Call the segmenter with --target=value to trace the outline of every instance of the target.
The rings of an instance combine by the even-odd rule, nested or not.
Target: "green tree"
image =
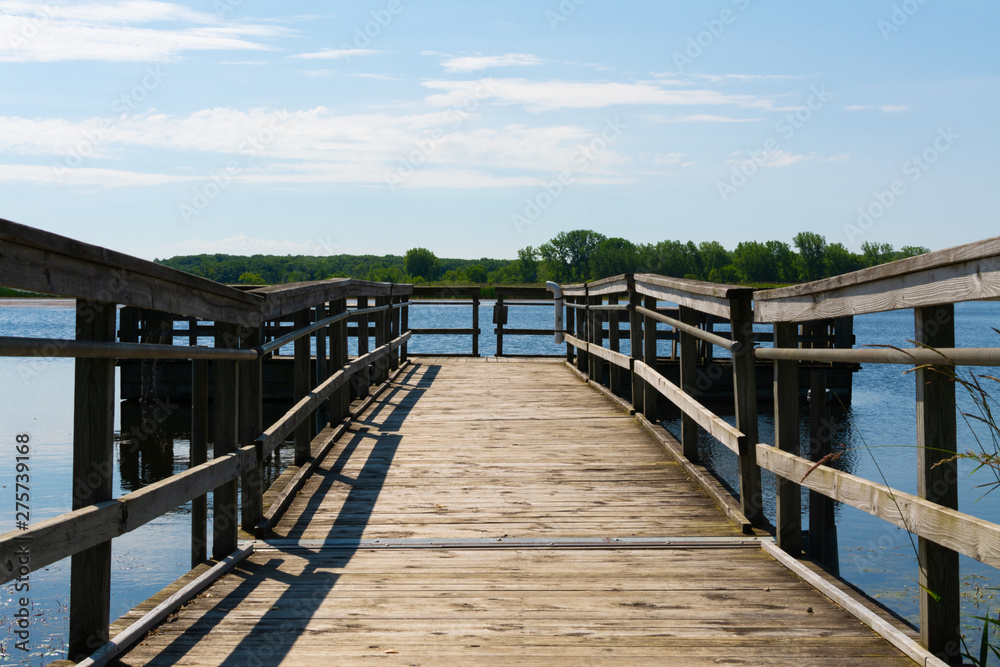
[[[723,268],[732,264],[732,255],[717,241],[702,242],[698,246],[698,253],[701,269],[700,274],[703,280],[712,280],[710,277],[713,271],[720,277]]]
[[[413,248],[408,250],[404,258],[404,264],[406,273],[413,277],[422,277],[428,280],[433,280],[437,277],[439,264],[438,258],[430,251],[424,248]]]
[[[799,280],[806,281],[813,281],[824,277],[826,269],[825,264],[825,259],[827,244],[825,237],[812,232],[800,232],[794,237],[793,242],[798,251],[796,262]]]
[[[591,230],[574,230],[569,232],[561,232],[548,242],[539,247],[539,253],[543,261],[546,273],[551,279],[559,282],[582,281],[587,279],[590,257],[600,244],[607,237]]]
[[[518,259],[512,263],[512,274],[514,277],[514,281],[527,284],[534,283],[538,280],[538,251],[531,246],[518,250]]]
[[[631,242],[622,238],[608,238],[603,241],[590,256],[590,275],[594,280],[634,272],[639,263],[639,257],[638,248]]]
[[[464,269],[464,274],[467,281],[471,283],[485,283],[488,278],[488,273],[485,267],[481,264],[476,263]]]
[[[929,248],[921,246],[903,246],[899,252],[897,259],[902,259],[928,253],[931,252]]]
[[[828,277],[840,275],[864,268],[864,264],[861,257],[851,252],[841,243],[835,243],[827,246],[824,259],[825,269],[825,277]]]
[[[769,282],[786,282],[793,281],[795,273],[794,260],[795,255],[787,244],[779,241],[768,241],[764,243],[754,241],[739,243],[733,254],[733,265],[740,281],[746,283]]]
[[[239,284],[250,285],[264,285],[266,284],[263,278],[257,273],[245,272],[240,275],[238,280]]]
[[[693,242],[682,243],[681,241],[668,240],[652,245],[644,245],[641,250],[641,263],[643,271],[671,277],[683,277],[687,275],[697,275],[699,271],[698,249]]]
[[[886,243],[866,242],[862,242],[862,255],[865,266],[870,267],[886,263],[895,260],[895,252],[891,244]]]

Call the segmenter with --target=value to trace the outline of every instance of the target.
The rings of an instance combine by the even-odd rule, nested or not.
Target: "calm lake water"
[[[0,359],[0,373],[5,389],[0,407],[0,533],[14,529],[15,437],[26,433],[31,439],[31,523],[71,510],[73,363],[72,359]],[[854,377],[854,400],[847,409],[833,408],[838,427],[833,441],[849,448],[837,463],[840,468],[874,481],[884,477],[892,487],[914,493],[916,486],[914,378],[901,366],[866,365]],[[908,533],[851,508],[837,507],[841,575],[913,622],[918,617],[917,559]],[[189,570],[190,512],[186,505],[113,542],[112,617],[118,617]],[[32,626],[31,655],[26,659],[9,638],[15,604],[9,585],[4,587],[0,601],[0,663],[42,665],[64,656],[68,623],[69,559],[31,575]],[[128,422],[125,428],[137,445],[124,447],[116,440],[115,486],[118,496],[189,467],[189,438],[183,418],[179,424],[166,423],[160,433],[137,433]],[[14,307],[0,300],[0,335],[72,339],[75,313],[71,307]],[[995,589],[1000,581],[996,571],[963,556],[961,564],[964,618],[971,636],[977,623],[971,617],[996,606]],[[956,308],[958,346],[996,347],[1000,338],[991,328],[1000,326],[1000,302],[958,304]],[[900,311],[854,318],[858,345],[889,344],[908,346],[913,336],[913,311]],[[976,486],[996,480],[987,470],[972,474],[973,465],[960,464],[961,510],[1000,523],[1000,494]],[[471,328],[471,309],[466,305],[418,305],[410,309],[410,326],[417,328]],[[412,353],[468,353],[471,349],[470,336],[417,337],[408,345]],[[564,346],[553,344],[551,336],[507,336],[504,343],[505,353],[564,355]],[[702,460],[711,463],[730,484],[736,486],[736,457],[706,437],[700,444]],[[551,307],[510,307],[508,328],[552,328]],[[491,303],[483,302],[480,311],[480,354],[495,354]],[[975,433],[991,443],[985,428],[974,429],[959,419],[959,450],[976,449]],[[762,442],[773,442],[773,418],[766,405],[761,405],[760,432]],[[664,426],[678,435],[678,418],[666,419]],[[959,403],[964,412],[972,408],[969,398],[960,392]],[[964,369],[968,372],[995,374],[995,369]],[[765,473],[766,498],[774,481]],[[731,411],[713,406],[732,423]],[[126,420],[133,419],[131,407],[125,406]],[[661,354],[669,354],[665,342],[661,342]],[[809,426],[802,420],[805,441]]]

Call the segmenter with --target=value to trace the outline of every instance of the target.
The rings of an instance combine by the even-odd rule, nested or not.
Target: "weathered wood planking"
[[[800,665],[911,665],[909,660],[755,546],[706,546],[705,540],[738,540],[742,534],[629,415],[618,411],[559,361],[425,359],[402,371],[381,399],[355,422],[324,459],[275,528],[277,536],[298,540],[361,540],[416,537],[445,538],[667,537],[702,541],[675,548],[497,548],[485,542],[475,549],[353,548],[266,545],[122,658],[125,665],[313,664],[327,658],[338,664],[449,665],[716,664],[720,661]]]
[[[501,664],[548,665],[714,665],[720,663],[805,665],[913,665],[908,659],[757,548],[723,549],[503,549],[261,550],[156,631],[122,660],[125,665],[203,665],[238,664],[313,665],[328,659],[338,665],[478,665]],[[724,569],[706,566],[725,557]]]

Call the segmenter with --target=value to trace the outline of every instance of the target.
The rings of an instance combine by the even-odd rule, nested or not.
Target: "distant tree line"
[[[828,243],[823,235],[802,231],[793,238],[792,245],[778,240],[741,242],[731,252],[716,241],[696,243],[667,240],[652,244],[638,244],[585,229],[560,233],[537,248],[529,246],[520,250],[515,260],[480,259],[471,260],[439,258],[427,248],[412,248],[403,256],[390,255],[282,256],[255,255],[250,257],[219,254],[175,257],[157,262],[223,283],[274,284],[345,277],[385,282],[531,284],[551,280],[561,283],[588,281],[626,273],[648,273],[725,283],[750,284],[775,284],[811,281],[929,252],[924,246],[905,246],[897,251],[888,243],[864,242],[860,253],[852,253],[841,243]]]

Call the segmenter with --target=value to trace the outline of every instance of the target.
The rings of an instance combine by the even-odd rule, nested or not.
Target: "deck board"
[[[379,664],[400,665],[612,665],[711,664],[912,665],[909,659],[755,546],[709,546],[708,539],[744,537],[643,429],[558,362],[492,363],[426,357],[405,371],[383,399],[358,420],[330,453],[275,528],[277,539],[329,542],[265,546],[153,632],[122,660],[127,665]],[[650,548],[565,546],[565,538],[687,538],[690,544]],[[478,540],[476,548],[368,548],[374,539]],[[486,538],[561,538],[550,547],[492,546]]]

